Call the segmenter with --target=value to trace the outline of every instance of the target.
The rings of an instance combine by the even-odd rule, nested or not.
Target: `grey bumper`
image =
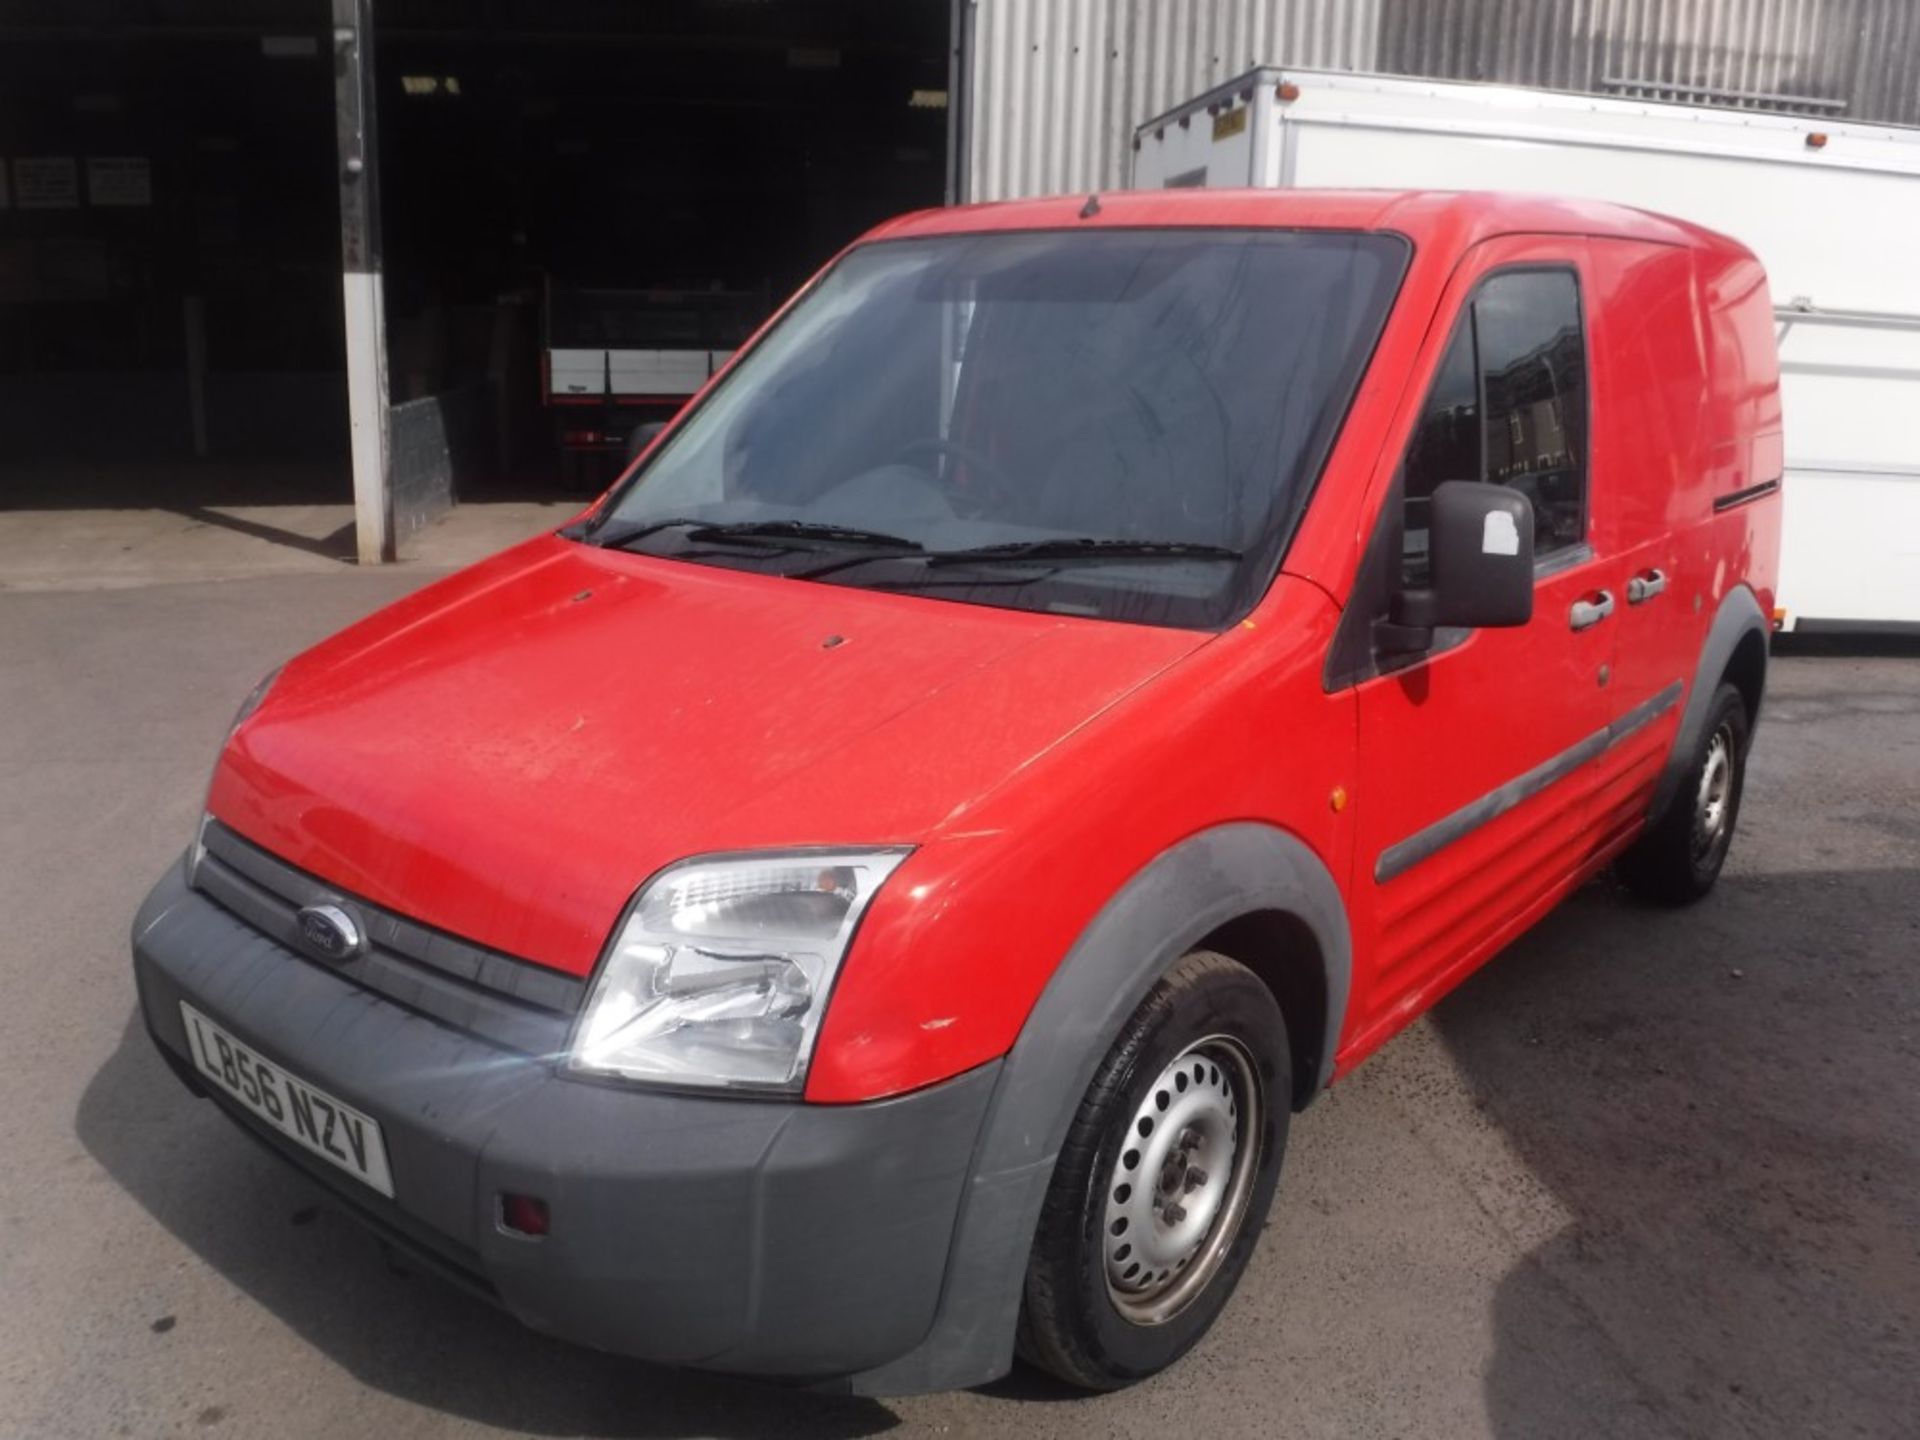
[[[838,1107],[667,1094],[558,1079],[550,1062],[490,1045],[401,1007],[278,945],[185,885],[176,866],[157,885],[137,917],[132,948],[146,1023],[167,1060],[197,1092],[178,1002],[186,1000],[263,1053],[376,1118],[385,1134],[396,1192],[390,1201],[286,1141],[221,1096],[215,1101],[249,1132],[325,1186],[374,1227],[536,1328],[585,1345],[662,1362],[818,1382],[885,1366],[921,1344],[933,1326],[971,1159],[999,1067],[991,1064],[924,1092],[872,1104]],[[537,1241],[504,1230],[497,1221],[501,1192],[533,1193],[548,1200],[553,1230]]]

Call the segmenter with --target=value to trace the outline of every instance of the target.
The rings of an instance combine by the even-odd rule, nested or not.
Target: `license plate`
[[[264,1058],[183,1001],[180,1006],[196,1068],[244,1107],[289,1138],[391,1199],[394,1192],[382,1133],[376,1121]]]

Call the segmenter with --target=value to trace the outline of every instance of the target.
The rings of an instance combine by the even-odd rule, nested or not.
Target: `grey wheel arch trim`
[[[1743,584],[1731,589],[1721,600],[1703,645],[1670,755],[1649,808],[1647,824],[1658,824],[1679,790],[1690,759],[1702,739],[1714,695],[1741,642],[1752,633],[1760,638],[1764,658],[1772,631],[1755,594]],[[1748,716],[1750,736],[1759,719],[1757,704],[1754,713]]]
[[[1306,844],[1276,827],[1238,822],[1208,830],[1170,847],[1129,880],[1088,926],[1053,975],[1002,1066],[976,1146],[933,1328],[920,1344],[894,1362],[851,1379],[858,1393],[881,1395],[964,1388],[996,1379],[1010,1368],[1028,1252],[1058,1153],[1092,1076],[1121,1029],[1160,977],[1210,932],[1251,912],[1282,911],[1292,915],[1316,938],[1325,972],[1326,1015],[1317,1084],[1326,1085],[1345,1018],[1352,965],[1345,905],[1330,871]]]

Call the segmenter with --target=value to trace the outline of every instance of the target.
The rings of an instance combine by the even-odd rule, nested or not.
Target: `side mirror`
[[[1436,627],[1515,627],[1527,624],[1533,615],[1534,515],[1529,497],[1506,486],[1467,481],[1451,481],[1440,484],[1432,495],[1429,512],[1429,587],[1397,592],[1392,599],[1390,624],[1379,627],[1381,648],[1398,653],[1428,649]]]

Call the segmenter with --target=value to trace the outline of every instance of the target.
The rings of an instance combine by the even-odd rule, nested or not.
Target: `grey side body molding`
[[[1091,1078],[1124,1024],[1163,974],[1205,936],[1229,921],[1255,911],[1287,911],[1305,925],[1319,943],[1326,981],[1326,1026],[1318,1085],[1327,1084],[1344,1021],[1351,980],[1350,934],[1340,890],[1323,863],[1303,842],[1274,827],[1240,822],[1215,828],[1172,846],[1134,876],[1089,925],[1053,975],[1002,1066],[975,1149],[933,1326],[920,1344],[897,1359],[844,1382],[858,1394],[891,1395],[966,1388],[996,1379],[1010,1369],[1028,1254],[1057,1156]]]
[[[1763,691],[1765,658],[1772,630],[1755,594],[1744,585],[1737,585],[1721,599],[1703,645],[1671,752],[1648,811],[1648,825],[1657,824],[1675,798],[1689,763],[1701,740],[1712,699],[1738,647],[1749,634],[1758,634],[1763,656]],[[1750,727],[1758,727],[1758,705],[1748,718]]]

